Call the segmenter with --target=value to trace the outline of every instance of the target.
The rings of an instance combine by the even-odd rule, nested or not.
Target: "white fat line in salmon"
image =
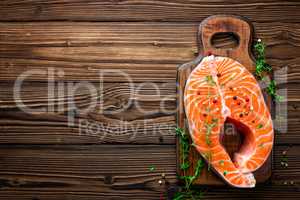
[[[204,80],[200,80],[195,78],[193,79],[193,78],[188,80],[190,81],[188,83],[193,81],[194,82],[190,84],[190,87],[193,87],[197,84],[199,84],[199,86],[205,85],[206,83],[205,78]]]
[[[226,74],[230,72],[233,72],[232,75],[235,75],[231,77],[238,79],[236,78],[239,77],[245,72],[244,68],[239,68],[241,67],[237,66],[234,64],[232,64],[232,66],[235,65],[235,66],[227,69],[228,70],[223,71],[224,74]],[[234,72],[232,71],[236,71],[234,70],[239,70],[239,72]]]
[[[256,138],[256,142],[260,141],[260,140],[269,136],[272,134],[272,130],[268,132],[269,133],[263,134],[261,135]],[[267,143],[263,143],[264,145]]]
[[[193,93],[195,94],[191,93],[193,94],[187,94],[187,97],[186,95],[185,99],[190,97],[191,96],[205,96],[208,94],[201,94]],[[206,88],[208,89],[209,88],[213,90],[213,91],[212,91],[210,92],[214,92],[214,91],[215,90],[210,87],[202,87],[201,89],[204,90]],[[190,91],[196,91],[196,92],[200,90],[198,89],[190,89]]]
[[[198,99],[202,98],[201,97],[197,97],[195,98],[191,101],[190,100],[190,104],[187,105],[187,107],[191,106],[191,103],[192,103]],[[191,115],[192,120],[194,117],[195,112],[200,112],[195,109],[191,112],[193,113],[190,113]],[[189,110],[190,110],[190,109],[189,108]]]
[[[252,156],[252,158],[262,160],[263,160],[265,159],[260,157],[254,156]]]
[[[248,79],[252,80],[252,77],[249,75],[247,75],[242,78],[233,78],[233,80],[231,75],[227,75],[227,78],[226,75],[223,76],[226,76],[222,78],[222,82],[224,82],[223,84],[227,86],[233,86],[237,84],[237,83],[240,84],[237,82],[244,81],[243,83],[247,82],[245,81],[246,79],[249,83]]]
[[[230,109],[226,106],[224,97],[223,93],[219,84],[219,79],[218,81],[217,73],[218,73],[216,69],[215,58],[216,57],[212,56],[208,58],[208,60],[209,58],[211,63],[210,63],[213,68],[209,69],[212,71],[210,71],[214,81],[216,83],[216,87],[220,96],[221,100],[221,112],[224,119],[228,116],[230,115]]]
[[[269,142],[264,142],[262,146],[261,147],[261,148],[265,147],[269,145],[273,145],[273,141]]]
[[[203,151],[207,151],[213,152],[213,148],[211,148],[208,150],[206,149],[208,148],[202,147],[200,146],[195,144],[194,146],[199,150]],[[220,153],[222,152],[222,149],[219,150],[221,151],[217,153]],[[211,163],[218,162],[219,162],[219,161],[215,161]],[[201,155],[203,155],[202,152]],[[215,155],[214,154],[214,156],[215,156]]]
[[[222,70],[224,70],[224,67],[229,65],[227,63],[231,62],[230,61],[222,58],[223,57],[217,57],[215,58],[219,61],[220,59],[222,62],[220,65],[219,69]]]

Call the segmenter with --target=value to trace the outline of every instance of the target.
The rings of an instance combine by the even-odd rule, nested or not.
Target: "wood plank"
[[[164,186],[160,186],[158,182],[161,178],[163,172],[170,183],[176,183],[175,166],[175,146],[151,146],[127,145],[73,146],[67,146],[0,146],[1,151],[0,156],[1,157],[0,182],[1,187],[0,194],[1,199],[9,196],[14,199],[25,199],[30,198],[45,199],[70,198],[72,197],[77,199],[77,196],[82,198],[93,197],[104,199],[157,199],[164,193]],[[152,173],[149,169],[152,165],[156,167]]]
[[[52,22],[50,23],[0,23],[0,71],[1,69],[0,80],[13,80],[25,70],[44,70],[49,67],[64,71],[64,76],[56,79],[65,80],[99,80],[99,71],[111,69],[127,73],[134,82],[154,81],[168,82],[175,81],[177,65],[193,60],[198,53],[196,35],[198,25],[194,23],[183,24],[178,23],[84,23]],[[288,66],[288,80],[297,83],[298,61],[300,47],[299,42],[300,26],[296,24],[274,22],[270,23],[255,23],[257,36],[267,43],[267,58],[276,70]],[[103,78],[107,81],[128,81],[122,74],[118,73],[111,74],[107,73]],[[41,81],[46,79],[46,75],[39,73],[27,78],[31,80]],[[219,39],[217,45],[228,45],[229,40]]]
[[[75,23],[71,22],[16,22],[12,23],[8,22],[0,22],[0,44],[7,45],[54,46],[58,47],[75,46],[100,46],[104,44],[151,44],[155,46],[167,45],[193,47],[197,47],[196,31],[197,33],[200,20],[196,22],[186,22],[182,23],[176,22],[92,22],[79,22]],[[270,22],[263,22],[259,23],[251,20],[255,29],[255,37],[263,39],[270,47],[275,45],[282,44],[294,46],[299,46],[299,39],[300,25],[296,23],[291,23],[287,22],[283,23],[278,21]],[[223,43],[230,43],[230,38],[219,38],[217,44],[221,48]]]
[[[174,83],[176,79],[176,70],[180,63],[130,63],[134,61],[127,60],[121,63],[113,62],[104,63],[94,62],[68,61],[59,61],[32,59],[21,59],[11,57],[13,58],[0,58],[0,81],[11,81],[17,79],[20,75],[28,73],[30,75],[25,80],[32,81],[46,81],[51,70],[55,72],[54,76],[55,80],[60,80],[75,81],[79,80],[88,81],[99,81],[100,77],[107,82],[163,82]],[[299,58],[294,58],[290,59],[269,59],[269,63],[273,66],[275,73],[286,66],[287,74],[278,75],[278,81],[287,81],[290,83],[299,83],[298,73],[299,74]],[[182,59],[181,63],[186,63]],[[171,60],[168,62],[172,62],[175,60]],[[62,76],[59,75],[61,72]]]
[[[237,13],[248,18],[253,21],[271,21],[300,22],[299,9],[299,2],[295,0],[284,1],[280,0],[266,0],[263,2],[257,0],[253,0],[245,2],[234,0],[210,1],[204,0],[192,1],[194,0],[184,1],[170,1],[166,2],[162,1],[100,1],[101,2],[78,0],[66,0],[62,2],[58,2],[54,0],[50,0],[46,2],[41,0],[22,1],[16,0],[3,0],[0,5],[0,19],[3,21],[15,20],[13,21],[32,21],[55,20],[90,21],[196,21],[200,21],[210,15],[222,13],[227,14]]]
[[[66,61],[57,61],[33,59],[18,59],[12,58],[8,59],[4,58],[0,58],[0,80],[10,81],[15,80],[21,75],[29,74],[26,79],[28,81],[44,81],[48,80],[48,76],[53,70],[55,80],[60,81],[68,80],[69,81],[97,81],[102,80],[106,82],[175,82],[176,76],[176,64],[140,63],[131,63],[127,61],[121,62],[120,63],[114,62],[102,63],[94,62]],[[98,56],[97,59],[101,59]]]
[[[117,191],[113,191],[109,193],[97,192],[91,192],[87,191],[83,192],[64,192],[56,191],[51,188],[46,191],[42,191],[38,189],[17,190],[13,189],[11,190],[5,189],[7,190],[0,191],[0,199],[7,200],[7,199],[22,200],[28,200],[47,199],[51,200],[72,199],[84,200],[99,199],[119,199],[124,200],[128,199],[133,200],[156,200],[162,197],[166,200],[165,194],[167,190],[160,192],[154,192],[146,190],[140,189],[132,189]],[[278,199],[293,200],[298,200],[300,196],[299,192],[299,188],[296,186],[272,186],[268,185],[266,186],[257,187],[253,190],[247,191],[243,190],[223,188],[211,188],[201,189],[204,191],[203,198],[211,200],[222,199],[226,200],[239,199],[251,200],[255,199],[266,200]],[[175,187],[174,187],[169,190],[168,194],[172,195]]]
[[[277,82],[282,83],[295,84],[299,84],[299,71],[300,67],[298,63],[299,63],[300,59],[294,55],[290,58],[286,59],[268,59],[268,63],[272,66],[276,75],[276,78]],[[286,71],[287,73],[284,72]]]
[[[274,184],[279,184],[283,185],[287,184],[284,182],[288,182],[288,186],[292,180],[295,184],[299,183],[300,173],[299,168],[300,166],[298,161],[300,146],[298,145],[294,146],[290,145],[288,146],[275,146],[274,151],[274,157],[275,157],[273,165],[274,169],[274,171],[271,182]],[[288,166],[289,167],[286,167],[282,166],[281,162],[287,160]],[[286,155],[283,154],[286,152]]]
[[[276,199],[297,200],[299,199],[300,195],[298,186],[274,186],[266,185],[258,187],[252,190],[248,191],[247,191],[240,189],[217,188],[208,188],[204,195],[205,199],[209,199],[213,200],[218,199],[230,200],[235,199],[258,199],[263,200]]]
[[[81,82],[61,82],[52,84],[54,89],[52,93],[48,92],[48,86],[52,85],[45,82],[40,83],[36,82],[25,82],[22,87],[20,98],[16,99],[13,93],[13,82],[0,82],[0,99],[1,103],[0,122],[1,127],[0,132],[0,143],[41,143],[45,144],[54,143],[105,143],[109,142],[130,143],[149,143],[174,144],[175,140],[174,132],[175,126],[175,117],[173,113],[176,108],[175,95],[176,86],[162,83],[137,83],[133,84],[127,83],[104,83],[101,85],[98,83],[89,83],[89,86],[96,90],[92,91]],[[72,92],[76,86],[76,92]]]
[[[134,46],[128,45],[104,45],[100,46],[80,47],[33,47],[11,46],[2,46],[1,44],[0,48],[1,58],[33,59],[42,60],[56,61],[77,62],[87,63],[88,62],[106,62],[113,61],[118,63],[127,62],[157,63],[161,64],[166,63],[173,63],[177,64],[186,59],[194,56],[192,49],[187,51],[182,47],[167,47],[148,45],[138,45]]]
[[[170,110],[175,109],[176,93],[176,85],[170,83],[150,82],[136,83],[126,82],[128,83],[117,82],[113,83],[104,81],[104,82],[73,81],[37,82],[33,82],[27,81],[21,82],[20,89],[17,89],[15,82],[6,82],[2,81],[0,84],[0,99],[1,103],[0,108],[5,109],[14,109],[23,107],[44,109],[49,112],[53,111],[63,113],[73,109],[71,105],[73,102],[78,109],[84,109],[94,104],[95,111],[98,111],[102,113],[110,111],[121,111],[132,104],[136,107],[141,106],[141,110],[145,110],[148,112],[155,110],[161,105],[166,107],[163,109]],[[135,116],[122,116],[128,120],[142,117],[136,114]],[[45,109],[50,106],[53,107],[51,111],[51,108]]]
[[[275,143],[286,144],[300,144],[299,142],[299,138],[300,132],[298,131],[300,127],[299,126],[300,122],[299,117],[299,108],[300,106],[299,91],[300,93],[298,84],[289,81],[287,84],[283,84],[278,88],[283,89],[287,89],[286,94],[285,100],[281,103],[277,102],[277,106],[276,106],[274,115],[275,119],[273,119],[275,130]],[[286,122],[287,127],[283,126],[282,128],[280,124],[284,125],[285,123]]]
[[[154,116],[148,119],[142,120],[123,121],[101,116],[77,117],[74,119],[74,123],[70,124],[67,117],[55,114],[25,114],[21,112],[13,112],[5,113],[1,113],[0,119],[1,131],[0,143],[17,144],[86,144],[109,143],[127,143],[150,144],[173,144],[175,139],[174,131],[175,127],[175,116]]]
[[[64,70],[64,77],[56,76],[56,80],[78,80],[99,81],[99,71],[110,69],[118,70],[128,73],[134,82],[165,82],[175,87],[177,64],[193,59],[196,51],[190,54],[191,49],[196,50],[196,39],[197,23],[191,23],[186,24],[176,23],[112,23],[78,23],[74,24],[70,22],[53,22],[49,23],[1,23],[0,36],[1,47],[14,49],[17,53],[9,58],[0,58],[0,80],[14,81],[18,75],[27,70],[44,70],[49,69]],[[288,87],[289,97],[293,102],[289,102],[289,133],[278,135],[278,143],[298,143],[299,123],[295,103],[299,100],[297,96],[298,70],[298,56],[300,25],[289,23],[271,22],[273,23],[255,23],[257,36],[267,42],[267,53],[268,61],[277,69],[288,66],[288,84],[281,87]],[[47,48],[62,48],[86,48],[90,45],[101,49],[102,42],[107,48],[111,42],[124,47],[128,45],[132,51],[128,53],[128,49],[123,48],[120,56],[109,62],[103,62],[95,55],[91,54],[89,59],[81,60],[75,57],[79,54],[72,53],[67,57],[68,61],[62,60],[56,61],[52,54],[42,55],[32,54],[38,58],[31,59],[31,52],[23,53],[21,49]],[[170,57],[164,57],[162,61],[157,59],[151,63],[153,53],[135,55],[136,51],[145,44],[151,46],[153,50],[161,46],[165,47],[164,51],[168,51],[169,47],[185,52],[184,54],[178,53],[178,55],[190,55],[173,59],[177,53]],[[106,82],[128,82],[128,79],[119,74],[106,73],[103,79]],[[30,92],[27,93],[39,98],[27,102],[27,105],[36,106],[46,106],[44,95]],[[45,81],[48,76],[38,73],[28,78],[33,81]],[[78,97],[78,103],[84,105],[90,96]],[[151,109],[157,106],[159,101],[152,102],[142,106]],[[14,107],[12,100],[4,96],[5,106]],[[73,130],[62,128],[62,135],[74,132]],[[221,39],[219,44],[227,44],[231,41]],[[7,82],[2,83],[3,91],[8,88]],[[132,116],[136,119],[137,115],[127,115],[123,114],[118,118]],[[50,127],[47,131],[58,133],[54,128]],[[112,106],[118,108],[119,104],[117,99]],[[45,117],[52,119],[57,119],[62,117],[57,115],[53,117]],[[39,56],[53,60],[38,60]],[[18,132],[24,132],[22,126],[17,128]],[[162,120],[172,124],[168,117]],[[64,59],[61,55],[56,54],[56,58]],[[27,129],[27,133],[34,128],[34,126]],[[174,90],[170,89],[170,95],[174,94]],[[121,31],[117,31],[117,27],[122,27]],[[90,58],[94,59],[98,62],[91,62]],[[55,135],[53,140],[59,141]],[[10,130],[16,130],[12,125]],[[173,31],[176,26],[178,31]],[[282,81],[284,76],[279,76]],[[117,54],[121,50],[116,49]],[[290,90],[296,90],[291,94]],[[31,137],[25,140],[30,141]],[[37,89],[41,91],[46,89]],[[142,99],[151,99],[147,97]],[[24,118],[28,120],[28,116]]]
[[[0,44],[7,45],[45,46],[54,46],[58,47],[75,46],[101,46],[107,44],[150,44],[154,46],[168,45],[177,46],[190,46],[196,43],[195,34],[197,30],[197,23],[193,23],[189,22],[185,23],[169,22],[143,22],[145,23],[137,22],[71,22],[16,22],[12,23],[6,22],[0,22]],[[290,24],[274,23],[275,28],[269,27],[277,31],[285,27],[293,26],[297,27],[297,25]],[[298,30],[289,30],[293,32]]]
[[[34,198],[43,199],[54,199],[71,198],[86,199],[88,195],[89,198],[122,199],[158,199],[167,189],[163,183],[160,187],[157,181],[161,179],[161,173],[166,173],[166,180],[171,184],[167,186],[173,187],[176,181],[175,167],[176,169],[175,145],[75,145],[66,145],[62,146],[58,145],[35,145],[31,146],[25,145],[0,145],[0,152],[1,161],[0,166],[0,198],[3,199],[9,197],[12,199],[30,199]],[[230,199],[234,198],[241,199],[273,199],[276,197],[286,197],[283,199],[299,199],[300,195],[299,185],[300,181],[300,167],[299,158],[300,146],[276,146],[274,153],[274,167],[272,180],[269,183],[259,186],[253,190],[241,190],[229,188],[201,188],[206,191],[204,195],[205,199]],[[289,166],[285,168],[281,166],[282,156],[282,151],[287,151],[286,156]],[[155,170],[152,172],[148,170],[151,165],[155,166]],[[289,181],[295,181],[292,186]],[[279,195],[277,191],[281,191]]]

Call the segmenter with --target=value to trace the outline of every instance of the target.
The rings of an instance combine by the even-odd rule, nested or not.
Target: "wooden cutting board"
[[[249,71],[253,72],[255,68],[255,64],[251,50],[251,45],[253,30],[251,24],[241,17],[226,15],[216,15],[207,18],[199,25],[198,38],[199,56],[194,60],[179,67],[177,75],[177,104],[178,108],[177,115],[177,126],[183,128],[188,134],[187,121],[184,109],[183,95],[186,82],[193,68],[197,66],[203,56],[210,54],[229,57],[238,61],[246,67]],[[242,135],[233,128],[228,126],[228,123],[225,123],[225,131],[230,134],[224,135],[222,142],[229,153],[231,155],[238,150],[242,142]],[[235,35],[238,40],[238,45],[234,48],[229,48],[227,49],[214,47],[212,43],[212,39],[215,34],[219,34],[222,33],[227,33]],[[211,185],[220,186],[225,185],[225,182],[215,174],[212,170],[208,170],[207,164],[206,166],[198,179],[194,181],[194,184],[199,185]],[[272,169],[272,154],[270,156],[264,165],[254,173],[256,180],[258,184],[265,182],[270,178]],[[197,160],[201,158],[201,156],[192,146],[191,149],[189,159],[191,166],[184,175],[193,175]],[[177,138],[177,169],[178,175],[183,175],[183,171],[180,168],[181,153],[180,150],[180,142]],[[268,106],[271,109],[272,102],[268,95],[265,95]]]

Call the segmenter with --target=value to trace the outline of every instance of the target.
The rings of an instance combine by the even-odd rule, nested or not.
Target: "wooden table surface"
[[[178,66],[195,58],[198,52],[196,37],[198,25],[204,18],[214,14],[237,14],[248,18],[254,25],[256,38],[261,38],[267,45],[267,61],[277,70],[287,67],[287,83],[281,84],[280,88],[288,88],[286,101],[288,110],[288,131],[276,132],[276,144],[274,150],[274,167],[271,181],[252,190],[243,190],[223,188],[201,188],[205,191],[204,199],[300,199],[300,113],[300,64],[300,2],[296,0],[285,1],[277,0],[258,1],[218,0],[135,1],[51,0],[1,0],[0,6],[0,199],[28,199],[32,200],[57,199],[154,199],[166,199],[165,195],[166,191],[176,185],[175,117],[176,101],[176,75]],[[87,108],[92,100],[96,98],[102,99],[92,112],[83,113],[69,106],[68,84],[75,84],[85,81],[92,83],[95,87],[104,89],[101,94],[89,92],[88,88],[79,88],[74,96],[76,107],[82,109]],[[25,107],[33,109],[26,112],[21,109],[13,92],[14,82],[22,73],[31,70],[35,71],[22,85],[21,98]],[[101,125],[99,134],[80,133],[84,120]],[[55,93],[48,98],[48,75],[53,69],[55,73]],[[122,71],[130,76],[132,83],[120,73],[108,73],[99,81],[99,72],[112,69]],[[169,184],[158,184],[163,172]],[[67,124],[71,112],[74,125]],[[288,162],[288,168],[281,165],[283,160]],[[229,41],[220,39],[220,44],[225,44]],[[161,102],[167,111],[161,109]],[[152,171],[148,169],[152,166],[156,168]],[[108,111],[120,111],[113,113]],[[125,127],[125,131],[119,127]]]

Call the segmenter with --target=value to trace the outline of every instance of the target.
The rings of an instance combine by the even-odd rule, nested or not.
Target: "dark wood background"
[[[262,39],[267,45],[267,60],[276,70],[288,66],[288,83],[281,86],[288,88],[288,131],[276,134],[276,145],[274,149],[274,167],[271,181],[252,190],[242,190],[223,188],[205,188],[204,199],[300,199],[300,122],[299,118],[300,104],[299,74],[300,70],[300,2],[296,0],[285,1],[277,0],[252,1],[229,0],[218,0],[132,1],[112,0],[108,1],[76,0],[1,0],[0,5],[0,175],[0,199],[138,199],[160,199],[170,186],[176,185],[176,158],[174,130],[175,126],[175,112],[164,113],[160,108],[160,102],[164,99],[168,110],[176,109],[176,72],[179,65],[194,59],[198,52],[197,47],[196,35],[198,24],[206,17],[215,14],[237,14],[248,18],[255,26],[255,36]],[[64,70],[64,77],[57,77],[57,81],[61,83],[88,81],[99,84],[98,69],[119,69],[129,74],[135,82],[131,86],[124,77],[113,75],[104,77],[104,99],[102,104],[104,110],[118,110],[131,100],[138,103],[148,114],[141,113],[134,104],[121,113],[114,115],[95,112],[84,114],[74,112],[76,125],[68,127],[67,118],[68,108],[66,104],[69,97],[47,99],[47,77],[41,73],[28,78],[22,89],[22,98],[27,106],[34,108],[46,108],[50,105],[54,106],[63,105],[63,111],[44,111],[25,113],[17,108],[12,92],[15,79],[24,71],[34,69],[44,70],[50,67]],[[119,132],[110,126],[102,130],[109,135],[103,139],[100,135],[78,134],[79,125],[77,123],[79,119],[87,119],[97,123],[112,124],[119,127],[125,123],[137,128],[137,135],[132,137],[136,129]],[[82,89],[75,95],[76,105],[81,108],[87,107],[94,96]],[[156,83],[161,90],[161,96],[157,94],[151,85],[144,86],[140,93],[130,97],[130,90],[139,88],[141,84],[148,81]],[[281,167],[284,151],[287,151],[288,167]],[[164,172],[169,185],[157,184]],[[159,133],[153,133],[153,127],[161,126]],[[155,171],[148,171],[151,165],[155,166]],[[229,43],[221,38],[220,43]]]

